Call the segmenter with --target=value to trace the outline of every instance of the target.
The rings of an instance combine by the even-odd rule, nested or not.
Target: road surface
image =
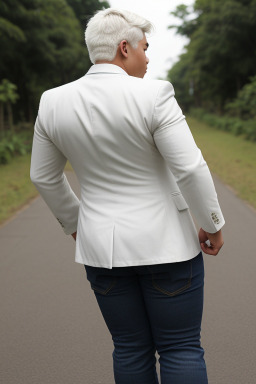
[[[0,325],[0,384],[113,384],[112,361],[112,340],[103,321],[85,274],[83,266],[74,262],[75,243],[71,237],[65,235],[41,198],[37,198],[10,221],[0,228],[0,306],[1,310]],[[214,180],[226,221],[224,232],[225,245],[221,254],[216,257],[205,256],[205,305],[202,330],[202,343],[206,351],[205,356],[208,370],[209,384],[256,384],[256,333],[255,329],[256,309],[255,291],[256,259],[255,243],[256,237],[256,213],[249,207],[235,196],[233,192],[217,180]],[[74,189],[79,190],[73,174],[68,174]]]

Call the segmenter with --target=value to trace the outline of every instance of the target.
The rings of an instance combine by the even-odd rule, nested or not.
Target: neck
[[[128,73],[123,62],[122,61],[117,59],[116,57],[115,59],[111,61],[99,60],[94,63],[97,64],[112,64],[118,66],[123,69],[126,73]]]

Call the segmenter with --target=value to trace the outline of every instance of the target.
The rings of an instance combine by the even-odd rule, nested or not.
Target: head
[[[151,32],[153,25],[147,20],[133,13],[123,10],[109,8],[98,12],[90,19],[85,32],[85,38],[91,60],[93,64],[102,63],[111,63],[121,66],[129,75],[143,78],[145,74],[149,60],[146,55],[148,45],[145,34]]]

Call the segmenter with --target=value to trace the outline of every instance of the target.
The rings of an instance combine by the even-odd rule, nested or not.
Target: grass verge
[[[36,189],[30,180],[30,165],[31,155],[27,153],[27,155],[16,157],[11,160],[8,164],[0,166],[0,181],[1,185],[0,192],[0,224],[4,223],[8,219],[19,209],[27,203],[38,194]],[[65,169],[68,171],[72,169],[69,163],[68,163]]]
[[[0,178],[1,182],[0,195],[0,223],[2,223],[10,217],[14,212],[20,208],[30,200],[37,195],[37,191],[33,185],[30,181],[29,169],[30,167],[30,154],[27,155],[16,157],[11,160],[8,164],[0,166]]]
[[[241,137],[234,136],[226,132],[220,131],[201,122],[194,118],[190,117],[187,120],[196,142],[198,146],[202,151],[204,157],[207,162],[212,173],[214,173],[226,184],[232,187],[236,192],[239,197],[245,200],[256,209],[256,144],[245,140]]]

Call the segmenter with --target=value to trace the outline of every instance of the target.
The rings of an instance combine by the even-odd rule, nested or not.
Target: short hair
[[[112,61],[116,56],[118,45],[122,40],[126,40],[133,48],[137,47],[139,41],[143,39],[143,34],[152,32],[153,24],[149,21],[140,16],[125,10],[120,10],[112,8],[108,8],[97,12],[89,21],[85,33],[85,40],[89,53],[90,59],[93,64],[99,60]]]

